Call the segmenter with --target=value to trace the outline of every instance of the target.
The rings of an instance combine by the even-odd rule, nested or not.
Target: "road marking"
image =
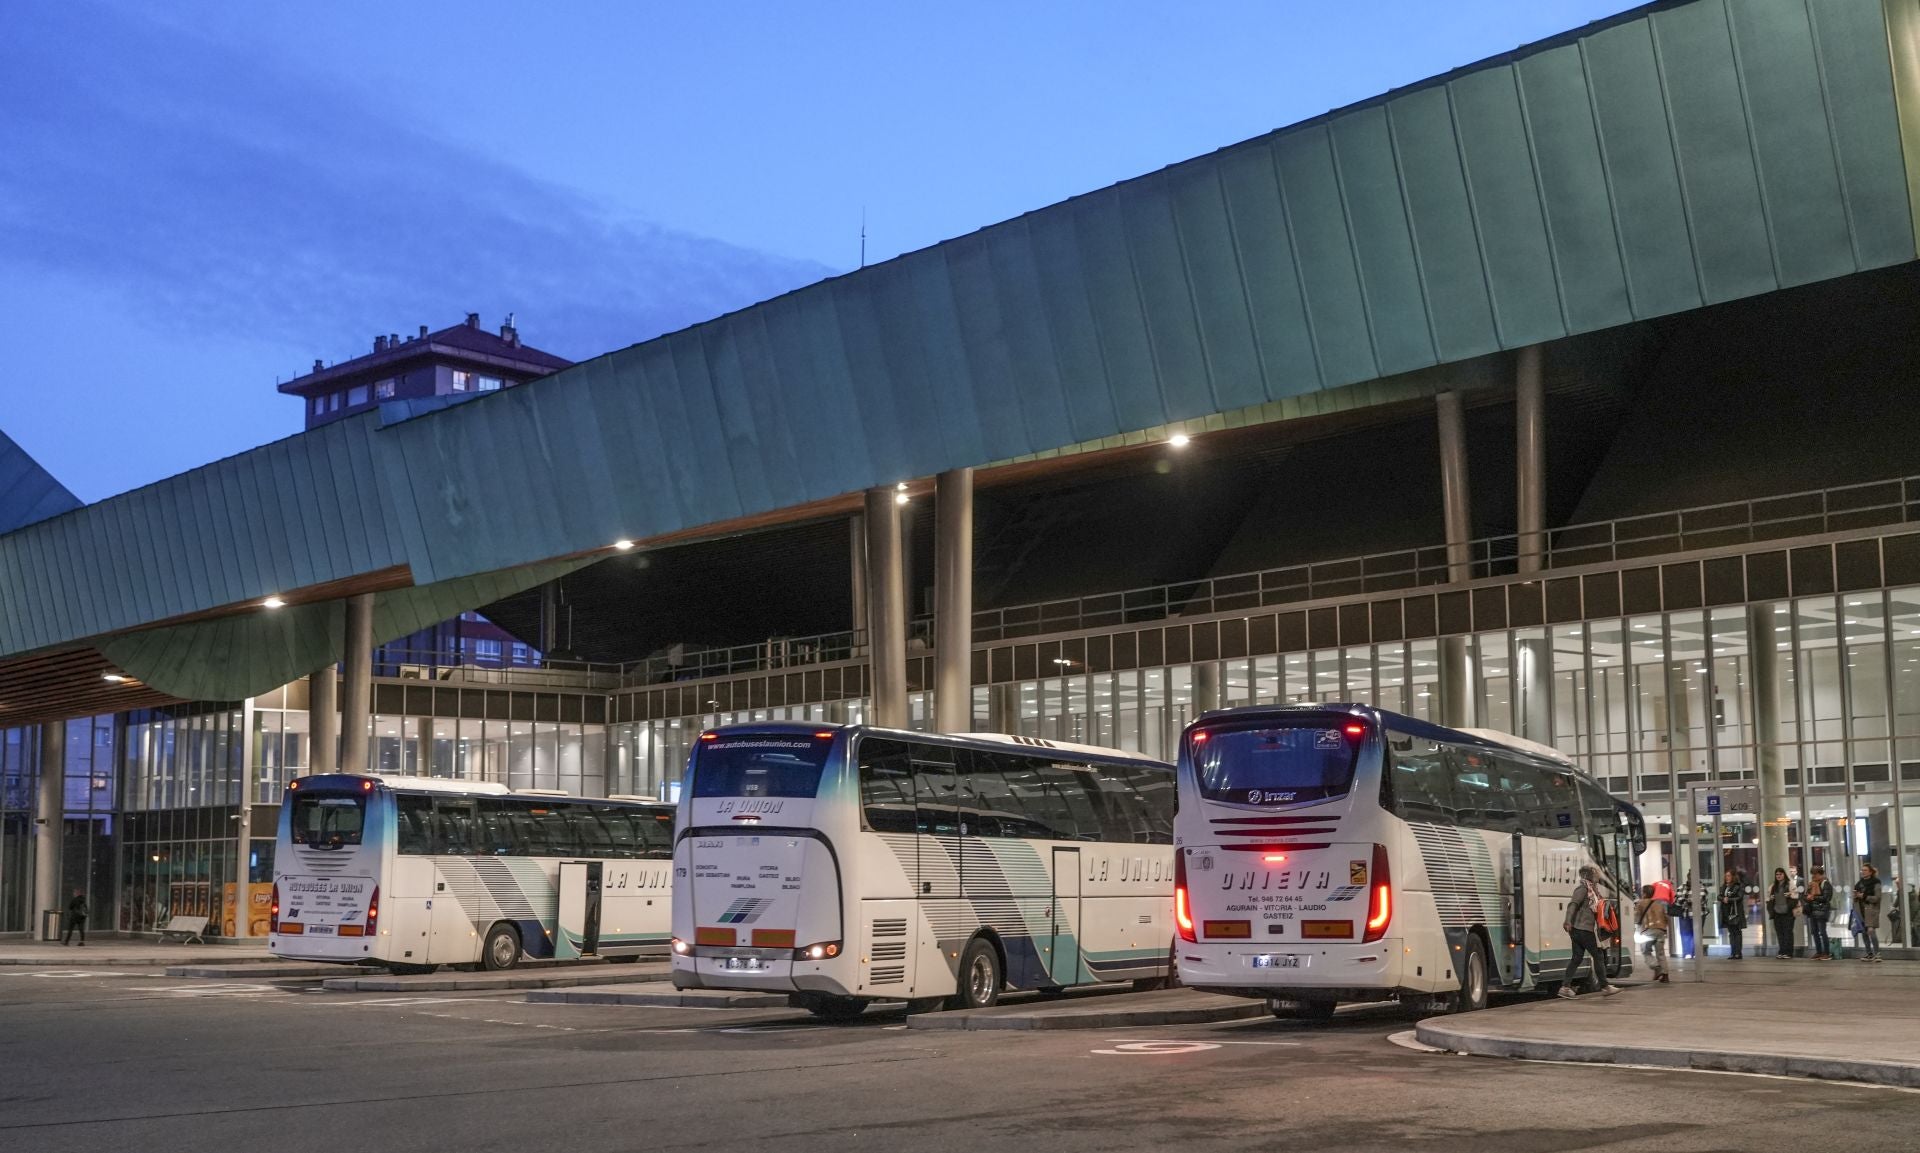
[[[1444,1053],[1449,1051],[1442,1048],[1431,1046],[1419,1041],[1414,1030],[1406,1030],[1389,1035],[1387,1040],[1397,1046],[1417,1052],[1432,1053]]]
[[[1193,1041],[1136,1041],[1119,1043],[1112,1049],[1096,1049],[1090,1052],[1099,1055],[1178,1055],[1216,1049],[1221,1046],[1216,1043]]]
[[[490,1000],[486,998],[460,998],[415,996],[348,1000],[332,1000],[313,1003],[318,1006],[339,1007],[390,1007],[460,1003]]]
[[[161,974],[133,973],[105,970],[95,970],[78,969],[74,970],[54,970],[19,972],[15,971],[6,971],[0,975],[16,977],[30,977],[56,979],[73,979],[95,977],[118,977],[122,978],[137,977],[147,978],[165,976]]]

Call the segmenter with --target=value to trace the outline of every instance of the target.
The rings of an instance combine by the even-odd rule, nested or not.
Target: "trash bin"
[[[43,911],[42,941],[50,942],[59,940],[61,929],[61,911],[54,909],[48,909]]]

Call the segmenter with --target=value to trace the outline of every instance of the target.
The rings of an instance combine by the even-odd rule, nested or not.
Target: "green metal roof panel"
[[[1244,411],[1312,412],[1331,390],[1915,257],[1913,184],[1920,167],[1920,0],[1694,0],[1653,6],[591,361],[530,384],[431,412],[384,410],[331,425],[0,537],[0,655],[83,639],[399,565],[427,586],[970,465],[1045,455]]]

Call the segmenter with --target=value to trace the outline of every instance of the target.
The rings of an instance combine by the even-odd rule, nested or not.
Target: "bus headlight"
[[[813,944],[794,950],[794,961],[820,961],[837,957],[841,951],[841,944],[838,940]]]
[[[675,936],[671,941],[671,950],[677,955],[687,955],[690,951],[690,947],[686,941]]]

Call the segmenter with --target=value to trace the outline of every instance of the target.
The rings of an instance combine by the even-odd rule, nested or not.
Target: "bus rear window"
[[[332,847],[361,844],[366,802],[365,793],[341,793],[301,792],[292,797],[291,837],[292,843],[319,847]]]
[[[1365,728],[1357,724],[1335,720],[1234,729],[1199,730],[1189,743],[1199,789],[1207,799],[1252,804],[1304,803],[1344,795],[1350,787]]]
[[[732,737],[699,742],[692,761],[692,793],[695,798],[742,797],[809,798],[816,796],[822,771],[832,746],[831,739],[773,735]]]

